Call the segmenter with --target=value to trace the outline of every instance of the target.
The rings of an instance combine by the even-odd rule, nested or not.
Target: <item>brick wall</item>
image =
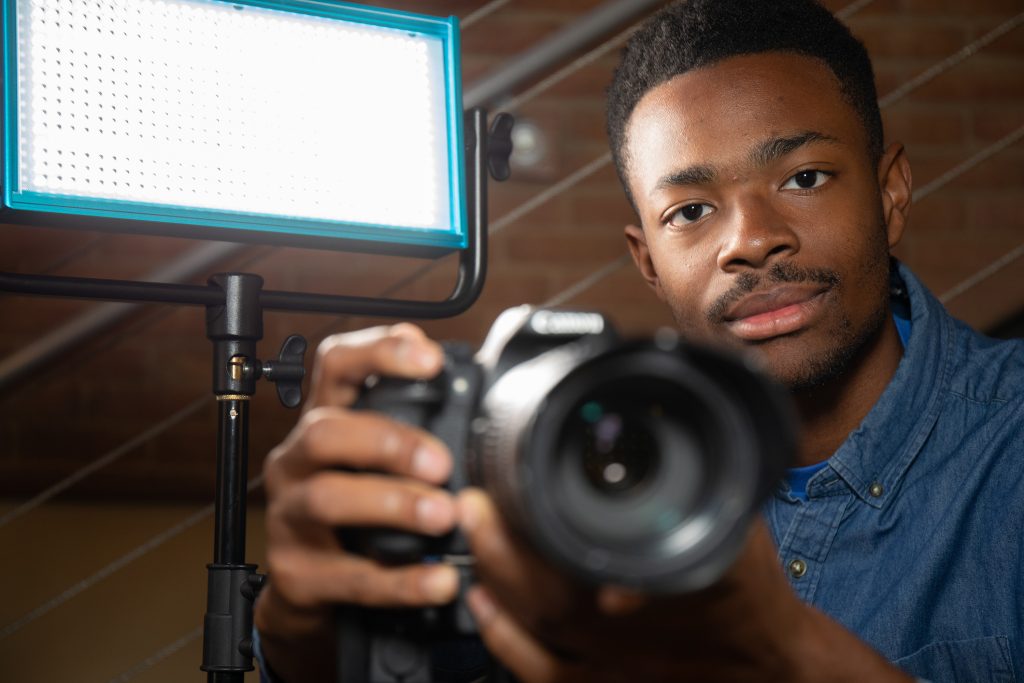
[[[208,393],[209,354],[201,309],[149,307],[101,337],[89,341],[0,398],[0,493],[26,496]],[[623,254],[622,226],[633,219],[611,168],[607,164],[574,187],[503,227],[492,239],[489,278],[483,297],[466,315],[423,324],[434,336],[479,341],[497,313],[508,305],[549,300]],[[888,138],[906,143],[919,188],[1024,124],[1024,28],[1017,28],[884,110]],[[918,203],[899,253],[937,293],[944,293],[1024,242],[1024,147],[1019,141]],[[1021,0],[873,0],[848,20],[874,56],[880,95],[886,94],[1024,10]],[[515,169],[512,181],[492,184],[490,216],[494,224],[524,202],[604,154],[603,93],[617,56],[613,51],[513,111],[542,131],[547,152],[539,164]],[[0,269],[104,277],[139,277],[198,245],[188,240],[5,226],[0,231]],[[212,408],[206,407],[173,430],[137,449],[114,467],[83,482],[72,494],[188,496],[207,499],[212,478]],[[221,267],[259,272],[271,288],[372,295],[382,292],[421,264],[415,260],[251,246]],[[598,4],[597,0],[513,0],[463,32],[464,73],[468,85]],[[629,333],[647,333],[670,320],[632,268],[623,266],[570,301],[570,305],[605,310]],[[984,329],[1009,329],[1024,308],[1024,261],[1022,257],[949,302],[955,314]],[[4,358],[97,305],[89,302],[0,296],[0,312],[7,322],[0,331],[0,358]],[[315,343],[326,334],[379,321],[268,312],[262,354],[269,358],[285,335],[299,331]],[[281,409],[269,388],[262,388],[255,403],[254,461],[285,433],[295,416]],[[454,270],[450,259],[399,293],[404,297],[441,298],[452,288]],[[406,9],[465,16],[482,2],[434,0],[397,5]],[[830,10],[850,6],[843,0],[829,0]]]

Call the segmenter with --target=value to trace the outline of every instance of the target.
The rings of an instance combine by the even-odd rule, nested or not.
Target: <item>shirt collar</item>
[[[950,381],[953,355],[950,347],[954,338],[951,319],[941,304],[903,264],[894,262],[909,300],[913,332],[892,380],[861,424],[845,441],[829,461],[832,470],[865,502],[879,509],[894,495],[902,478],[916,457],[938,418],[942,394]],[[819,477],[818,485],[826,485],[825,477]]]

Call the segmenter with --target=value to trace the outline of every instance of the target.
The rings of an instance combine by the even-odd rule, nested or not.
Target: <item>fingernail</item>
[[[432,348],[408,339],[400,339],[396,352],[397,357],[403,362],[410,364],[415,370],[422,371],[429,371],[433,370],[437,367],[439,360],[436,350]]]
[[[426,347],[418,347],[413,351],[412,360],[420,369],[428,371],[434,370],[438,367],[440,360],[439,356],[435,349]]]
[[[412,465],[413,473],[417,476],[430,481],[441,481],[447,476],[449,464],[447,456],[430,445],[423,444],[418,447],[413,456]]]
[[[485,623],[492,619],[497,610],[496,605],[484,589],[479,586],[475,586],[467,592],[466,598],[468,605],[474,617],[478,623]]]
[[[455,597],[458,587],[458,577],[456,571],[450,566],[438,566],[429,571],[423,580],[423,590],[427,599],[433,602],[441,604],[449,602]]]
[[[451,504],[447,501],[433,496],[423,496],[416,502],[416,514],[421,527],[428,532],[446,532],[454,520],[454,511]]]

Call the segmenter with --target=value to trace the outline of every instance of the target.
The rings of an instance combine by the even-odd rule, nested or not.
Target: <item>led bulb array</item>
[[[209,0],[19,0],[19,189],[48,194],[364,224],[448,230],[452,209],[447,186],[449,144],[443,93],[444,56],[439,42],[401,30]]]

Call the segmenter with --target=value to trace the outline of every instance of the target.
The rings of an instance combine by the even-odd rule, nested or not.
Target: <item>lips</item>
[[[794,333],[807,327],[818,317],[829,288],[820,284],[807,285],[785,285],[770,290],[753,293],[744,297],[727,309],[723,317],[727,326],[735,336],[747,341],[761,341],[775,337]]]

